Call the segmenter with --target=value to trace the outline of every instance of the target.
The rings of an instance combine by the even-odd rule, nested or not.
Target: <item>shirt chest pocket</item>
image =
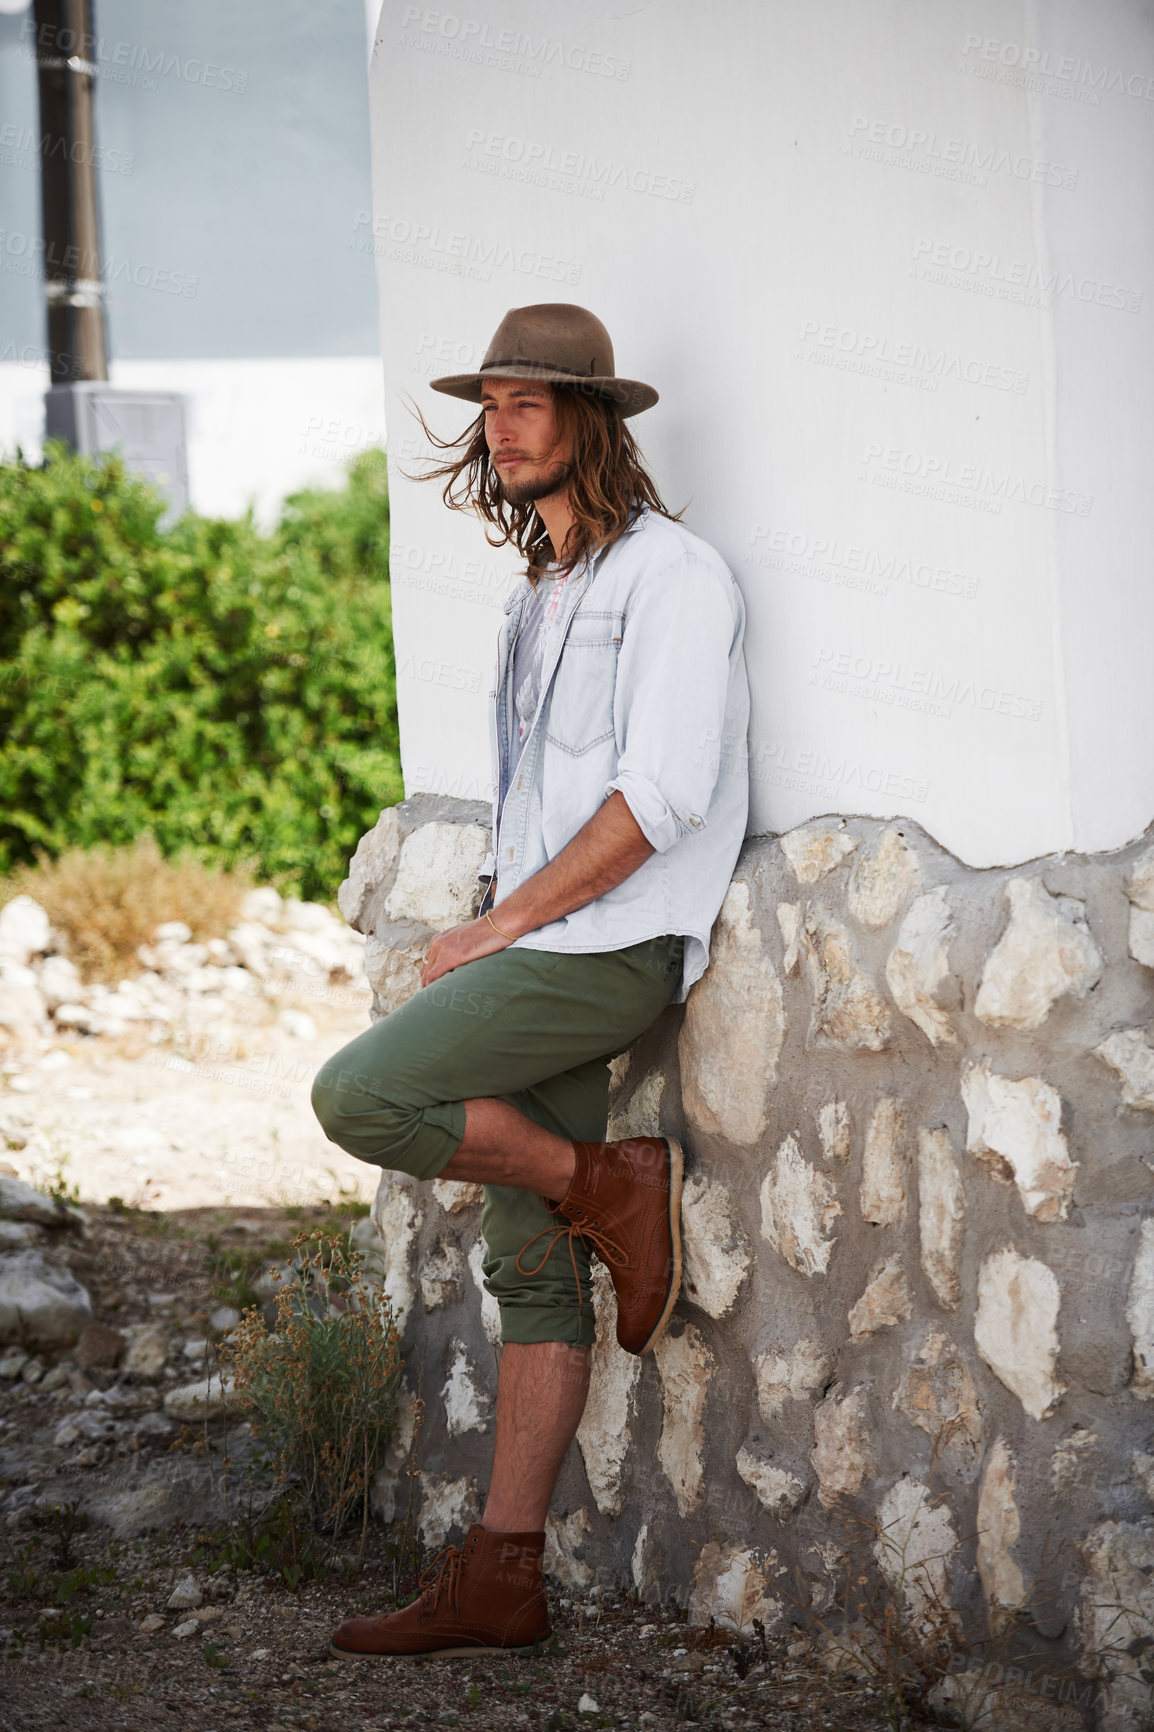
[[[547,742],[571,756],[581,756],[613,737],[617,663],[623,632],[623,612],[579,610],[569,628],[551,687],[544,724]]]

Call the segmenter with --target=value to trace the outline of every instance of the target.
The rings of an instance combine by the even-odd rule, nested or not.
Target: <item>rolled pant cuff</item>
[[[518,1308],[501,1314],[501,1339],[503,1345],[511,1343],[533,1345],[560,1342],[573,1347],[584,1348],[593,1347],[595,1339],[595,1320],[591,1312],[574,1313],[571,1317],[555,1311],[535,1313]]]

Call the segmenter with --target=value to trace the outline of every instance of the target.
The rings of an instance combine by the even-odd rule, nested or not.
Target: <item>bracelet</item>
[[[496,932],[510,943],[515,942],[512,937],[500,929],[493,920],[490,913],[486,911],[485,917]]]

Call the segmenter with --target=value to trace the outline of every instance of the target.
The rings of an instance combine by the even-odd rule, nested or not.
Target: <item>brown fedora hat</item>
[[[645,383],[616,377],[612,343],[604,324],[586,309],[572,304],[550,303],[509,310],[498,327],[478,371],[441,377],[430,381],[432,389],[470,401],[480,403],[484,382],[494,379],[535,379],[567,384],[616,401],[624,418],[640,412],[658,402],[658,392]]]

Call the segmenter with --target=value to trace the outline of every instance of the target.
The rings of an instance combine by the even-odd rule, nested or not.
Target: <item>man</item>
[[[593,1327],[589,1253],[607,1263],[617,1298],[619,1343],[630,1352],[647,1354],[665,1329],[680,1287],[681,1149],[658,1136],[606,1144],[609,1059],[629,1046],[670,1002],[681,1002],[707,965],[710,933],[744,838],[749,793],[744,752],[748,715],[741,594],[721,558],[666,511],[624,421],[658,400],[651,386],[616,377],[610,336],[598,318],[577,306],[548,304],[509,311],[477,372],[432,381],[434,389],[481,404],[481,414],[459,441],[433,441],[454,456],[434,471],[450,507],[476,511],[527,559],[527,573],[506,604],[490,719],[494,790],[493,846],[481,915],[431,941],[417,994],[334,1056],[315,1081],[312,1104],[329,1138],[360,1158],[419,1178],[473,1181],[484,1185],[485,1285],[500,1303],[502,1330],[493,1472],[482,1521],[426,1571],[419,1600],[395,1614],[346,1620],[333,1635],[336,1655],[413,1657],[527,1649],[550,1634],[541,1573],[547,1505],[586,1401]]]

